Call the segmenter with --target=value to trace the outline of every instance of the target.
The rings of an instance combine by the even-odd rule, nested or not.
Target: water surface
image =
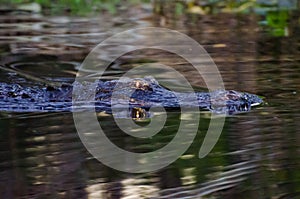
[[[89,154],[77,135],[71,112],[43,113],[26,113],[0,112],[0,151],[1,155],[0,168],[0,198],[198,198],[203,197],[212,198],[300,198],[300,169],[299,104],[300,80],[299,45],[300,39],[298,17],[292,18],[289,25],[290,33],[284,37],[276,37],[269,34],[258,25],[259,17],[222,14],[189,19],[184,18],[175,20],[169,18],[164,24],[159,16],[139,20],[127,16],[114,19],[102,17],[88,18],[56,17],[45,17],[33,14],[19,15],[7,13],[0,16],[0,53],[1,63],[15,70],[47,80],[59,82],[73,82],[77,70],[87,53],[97,44],[112,34],[135,27],[161,26],[178,30],[188,35],[204,46],[216,63],[222,75],[226,89],[249,92],[263,96],[266,104],[254,109],[250,112],[227,117],[224,129],[217,144],[209,155],[202,159],[198,159],[198,153],[209,122],[208,113],[201,113],[200,128],[192,145],[184,155],[167,167],[156,172],[141,174],[129,174],[114,170],[100,163]],[[203,80],[194,77],[194,71],[186,61],[175,55],[157,50],[142,50],[126,54],[113,64],[105,74],[108,79],[116,78],[136,65],[160,61],[173,67],[188,77],[195,89],[201,90],[204,86]],[[171,140],[178,127],[180,115],[178,111],[168,112],[168,120],[164,128],[164,132],[153,139],[137,140],[123,133],[115,124],[112,115],[100,116],[98,119],[106,130],[109,138],[117,145],[125,149],[138,152],[151,151],[163,146]],[[32,81],[16,74],[1,71],[0,75],[1,81],[17,83],[31,86],[36,85],[41,86],[40,82]]]

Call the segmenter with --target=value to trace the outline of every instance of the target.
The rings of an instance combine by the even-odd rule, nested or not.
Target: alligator
[[[152,77],[145,77],[143,78],[126,78],[121,81],[117,80],[113,80],[90,82],[82,82],[84,83],[75,82],[71,85],[61,85],[60,87],[46,86],[24,86],[24,85],[0,82],[0,110],[14,112],[46,112],[73,111],[82,108],[82,104],[77,106],[72,103],[72,95],[73,87],[79,88],[81,93],[81,98],[85,95],[92,85],[96,83],[94,107],[97,112],[101,112],[112,113],[112,105],[118,105],[118,107],[130,108],[131,115],[128,117],[137,118],[141,118],[150,117],[149,110],[151,107],[162,106],[166,109],[172,110],[179,109],[181,106],[196,107],[202,110],[231,115],[237,113],[250,111],[251,107],[261,104],[263,102],[261,98],[253,94],[231,90],[216,90],[212,92],[195,92],[198,101],[189,101],[191,93],[185,92],[174,92],[162,86]],[[112,95],[117,96],[117,100],[112,104]],[[182,99],[186,100],[178,100],[178,95]],[[130,91],[129,101],[127,96]]]

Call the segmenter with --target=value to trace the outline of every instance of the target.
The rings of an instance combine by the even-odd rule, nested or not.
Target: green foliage
[[[154,11],[158,13],[163,10],[164,6],[169,7],[167,5],[173,4],[171,12],[175,13],[177,17],[187,12],[195,14],[213,14],[222,12],[237,13],[254,13],[263,17],[260,23],[261,27],[267,30],[272,36],[284,36],[288,34],[287,30],[289,15],[289,11],[297,8],[297,0],[222,0],[182,0],[170,1],[160,0],[158,1],[154,1]],[[47,0],[4,0],[4,3],[14,5],[20,5],[24,4],[35,3],[39,5],[50,14],[62,14],[69,13],[73,15],[90,15],[101,12],[107,12],[114,14],[120,12],[120,8],[129,7],[133,5],[150,2],[150,0],[129,0],[125,1],[119,0],[53,0],[55,1]]]
[[[289,11],[283,10],[279,10],[281,11],[270,11],[267,13],[266,20],[267,21],[266,25],[268,26],[269,30],[269,31],[273,36],[277,36],[277,37],[281,36],[285,36],[287,33],[286,34],[287,24],[288,26],[287,21],[289,17],[288,12]]]
[[[263,16],[263,20],[259,22],[261,26],[268,31],[270,35],[277,37],[287,36],[288,34],[288,22],[290,15],[289,15],[291,10],[293,10],[297,8],[297,1],[295,0],[257,0],[257,5],[255,9],[256,14]]]
[[[123,6],[128,6],[128,7],[132,5],[150,2],[150,0],[129,0],[125,1],[119,0],[53,0],[55,1],[47,0],[4,0],[3,4],[17,5],[24,4],[32,3],[36,3],[42,6],[43,10],[47,10],[51,12],[49,13],[55,14],[59,14],[67,12],[72,14],[75,15],[87,15],[96,13],[101,12],[108,12],[112,14],[116,14],[118,11],[118,7]]]
[[[185,9],[183,4],[182,4],[178,2],[176,2],[175,7],[175,14],[178,15],[182,15],[184,13],[184,9]]]
[[[170,1],[158,0],[153,2],[154,12],[161,14],[168,12],[175,13],[177,16],[186,13],[190,13],[196,15],[201,15],[222,13],[255,14],[262,17],[259,23],[263,29],[267,30],[272,36],[280,37],[281,36],[288,36],[288,23],[290,15],[290,11],[295,10],[300,5],[297,0],[182,0]],[[169,6],[172,2],[174,6]],[[165,12],[160,12],[163,10]]]

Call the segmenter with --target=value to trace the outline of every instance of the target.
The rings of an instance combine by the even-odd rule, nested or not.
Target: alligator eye
[[[134,83],[133,87],[137,89],[142,89],[143,91],[144,84],[143,84],[139,81],[134,81]]]
[[[135,81],[133,86],[134,86],[135,89],[143,90],[148,91],[146,90],[151,91],[152,91],[152,89],[148,83],[146,83],[139,81]]]
[[[135,84],[135,88],[140,88],[141,84],[139,81],[136,81]]]

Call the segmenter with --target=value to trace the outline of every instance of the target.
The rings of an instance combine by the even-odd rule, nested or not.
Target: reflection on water
[[[299,104],[300,80],[299,45],[299,22],[299,17],[293,18],[290,23],[291,34],[287,37],[272,37],[260,31],[255,16],[224,15],[204,16],[198,19],[194,18],[186,23],[171,20],[164,23],[166,27],[177,29],[187,34],[202,44],[211,55],[220,69],[226,88],[254,93],[264,96],[267,104],[250,112],[226,118],[226,124],[218,143],[207,157],[199,160],[198,153],[209,124],[208,113],[201,113],[200,128],[193,143],[186,153],[169,166],[156,172],[141,174],[129,174],[116,171],[100,163],[89,154],[80,141],[75,129],[71,113],[25,113],[19,114],[2,111],[0,121],[0,151],[1,155],[0,168],[0,198],[199,198],[203,196],[210,198],[300,198],[300,169]],[[34,15],[12,16],[8,15],[0,16],[0,30],[1,63],[19,71],[48,80],[72,82],[76,71],[84,57],[94,45],[116,32],[132,27],[159,25],[154,17],[144,21],[135,22],[126,17],[118,19],[123,23],[108,23],[106,19],[56,18],[46,18]],[[135,151],[150,151],[162,147],[173,138],[179,122],[179,112],[170,112],[163,133],[151,140],[137,140],[123,133],[116,126],[111,116],[99,116],[99,121],[105,126],[106,133],[111,140],[122,148]],[[169,53],[148,50],[126,54],[111,66],[107,74],[112,78],[142,62],[160,61],[177,69],[189,78],[192,85],[198,88],[204,86],[202,81],[195,78],[186,61]],[[11,73],[1,71],[0,77],[3,82],[15,82],[32,85],[37,83]]]

